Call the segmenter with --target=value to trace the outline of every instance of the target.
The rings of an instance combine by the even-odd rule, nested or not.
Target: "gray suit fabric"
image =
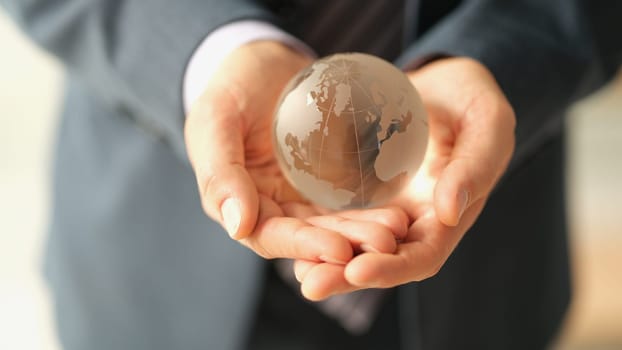
[[[46,258],[46,273],[53,292],[61,342],[66,349],[240,349],[254,321],[265,262],[227,238],[222,229],[201,212],[194,178],[183,149],[181,93],[182,72],[193,50],[206,35],[224,23],[247,18],[270,21],[305,39],[303,18],[297,1],[137,0],[0,0],[33,39],[59,57],[68,67],[67,92],[57,145],[54,173],[54,211]],[[398,288],[404,348],[445,349],[465,348],[534,349],[546,346],[558,326],[570,297],[564,223],[562,114],[569,103],[602,85],[614,72],[621,60],[620,42],[622,2],[584,0],[529,0],[513,1],[469,0],[435,13],[434,7],[443,1],[424,1],[417,26],[409,22],[416,14],[406,14],[406,27],[416,31],[395,61],[404,67],[440,55],[463,55],[478,59],[492,70],[518,114],[517,151],[508,174],[495,191],[485,211],[438,276],[427,281]]]

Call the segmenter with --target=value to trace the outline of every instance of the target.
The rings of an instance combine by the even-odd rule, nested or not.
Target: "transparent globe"
[[[372,207],[384,204],[402,190],[410,181],[422,162],[426,149],[428,134],[427,116],[419,95],[404,73],[391,64],[374,56],[357,53],[335,54],[319,60],[297,74],[286,86],[276,109],[273,128],[273,137],[275,152],[283,174],[295,189],[312,202],[327,208],[340,209]]]

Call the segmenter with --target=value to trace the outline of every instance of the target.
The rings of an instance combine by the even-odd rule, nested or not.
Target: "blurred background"
[[[41,256],[48,220],[50,184],[49,179],[55,124],[61,96],[62,72],[59,63],[37,48],[24,37],[0,10],[0,41],[2,48],[0,61],[0,349],[58,350],[51,307],[41,272]],[[622,77],[608,86],[575,106],[569,115],[568,208],[571,227],[575,296],[566,324],[554,350],[605,350],[622,349],[622,97]]]

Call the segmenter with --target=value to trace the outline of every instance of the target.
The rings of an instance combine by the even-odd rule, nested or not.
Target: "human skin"
[[[466,232],[471,227],[482,210],[491,191],[506,169],[514,149],[515,116],[513,110],[490,72],[480,63],[468,58],[448,58],[433,62],[415,71],[408,72],[408,76],[420,93],[429,116],[430,137],[424,162],[411,184],[392,204],[402,210],[410,220],[407,236],[398,244],[397,251],[391,254],[365,253],[355,257],[347,264],[341,266],[296,260],[295,271],[304,295],[311,300],[323,299],[331,295],[366,288],[387,288],[432,277],[438,272]]]
[[[311,59],[278,43],[264,41],[251,43],[237,49],[225,60],[211,79],[206,91],[192,107],[186,119],[185,136],[188,155],[195,171],[204,211],[213,219],[221,222],[231,236],[264,258],[284,258],[303,259],[314,262],[330,262],[343,265],[360,251],[394,252],[396,248],[396,237],[406,236],[407,219],[401,210],[394,208],[383,208],[365,212],[353,210],[331,215],[322,215],[302,200],[281,175],[272,147],[271,137],[273,110],[284,85],[302,68],[311,63]],[[304,218],[288,216],[283,211],[294,204],[301,210],[306,209]]]
[[[492,189],[506,168],[514,148],[515,117],[512,109],[490,72],[482,64],[467,58],[448,58],[437,60],[407,74],[419,92],[429,115],[430,138],[425,159],[418,173],[405,191],[389,205],[381,208],[330,212],[316,207],[300,198],[281,175],[272,149],[271,134],[273,111],[283,87],[292,76],[311,62],[309,58],[277,42],[262,41],[244,45],[230,54],[214,75],[204,93],[193,106],[186,120],[185,133],[188,155],[195,171],[202,204],[207,215],[220,222],[232,237],[264,258],[288,258],[296,260],[295,271],[305,297],[311,300],[319,300],[335,294],[366,288],[387,288],[427,278],[436,274],[481,211]]]

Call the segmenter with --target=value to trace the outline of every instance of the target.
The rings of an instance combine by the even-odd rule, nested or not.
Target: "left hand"
[[[395,254],[364,252],[355,257],[346,265],[341,265],[303,260],[296,260],[295,271],[305,297],[312,300],[323,299],[332,295],[367,288],[388,288],[414,281],[419,281],[436,275],[466,232],[473,224],[482,210],[491,191],[506,169],[514,149],[514,138],[515,118],[513,110],[490,72],[480,63],[472,59],[459,57],[438,60],[408,74],[411,81],[419,91],[429,115],[430,136],[427,153],[420,169],[408,188],[390,204],[405,213],[410,220],[407,235],[399,244]],[[363,210],[356,215],[361,218],[366,217]],[[299,217],[306,214],[294,212]]]

